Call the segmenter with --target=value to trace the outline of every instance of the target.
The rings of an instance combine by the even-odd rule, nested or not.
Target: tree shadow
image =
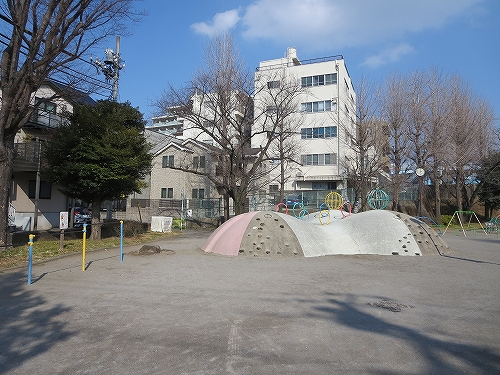
[[[417,330],[389,322],[374,315],[367,313],[356,307],[359,303],[355,295],[341,295],[328,293],[329,297],[324,305],[314,307],[314,316],[334,321],[345,326],[353,329],[386,336],[403,341],[412,346],[419,357],[424,358],[427,368],[423,371],[418,371],[419,374],[458,374],[463,373],[486,374],[500,374],[500,355],[488,347],[433,338]],[[388,375],[400,372],[387,372],[387,370],[372,370],[373,374]],[[460,363],[473,372],[464,371],[464,368],[456,363]]]
[[[50,307],[45,306],[47,302],[38,292],[29,289],[24,272],[19,271],[0,276],[0,370],[0,374],[21,366],[25,361],[44,353],[58,343],[67,340],[76,333],[66,329],[67,324],[63,319],[63,315],[71,309],[61,304]]]

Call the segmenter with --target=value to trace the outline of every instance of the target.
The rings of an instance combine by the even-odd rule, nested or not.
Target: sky
[[[152,105],[170,85],[179,87],[186,83],[203,63],[203,49],[214,34],[232,30],[239,53],[250,70],[255,69],[261,61],[283,57],[288,47],[295,47],[300,60],[338,55],[342,55],[354,84],[363,77],[375,83],[381,83],[392,73],[406,74],[437,68],[445,74],[457,74],[467,81],[474,93],[489,102],[495,113],[495,124],[500,127],[500,0],[251,0],[144,0],[136,3],[136,9],[145,13],[140,22],[130,26],[129,34],[120,35],[120,53],[126,67],[120,71],[119,102],[128,101],[142,112],[149,123],[156,110]],[[102,52],[103,58],[105,47],[115,48],[115,38],[110,38]]]

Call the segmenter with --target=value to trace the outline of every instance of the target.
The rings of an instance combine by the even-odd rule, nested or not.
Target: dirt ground
[[[87,253],[87,270],[81,271],[81,255],[73,255],[33,266],[33,284],[27,285],[27,269],[10,270],[0,274],[0,374],[381,374],[500,374],[500,240],[494,236],[445,234],[444,239],[452,249],[448,254],[416,257],[388,256],[328,256],[313,258],[273,258],[231,257],[204,253],[199,249],[211,232],[187,231],[182,235],[154,243],[163,251],[138,256],[140,246],[125,248],[123,262],[119,258],[119,248]]]

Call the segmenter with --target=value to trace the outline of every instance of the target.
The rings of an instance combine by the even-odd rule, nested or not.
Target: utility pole
[[[101,70],[105,77],[107,82],[113,81],[112,95],[111,95],[110,99],[116,102],[118,98],[119,71],[125,67],[120,55],[120,36],[116,36],[116,53],[110,48],[106,48],[105,53],[105,57],[103,61],[97,58],[93,59],[91,56],[91,63],[95,65],[99,74],[99,70]]]
[[[112,101],[117,102],[118,98],[119,71],[125,67],[120,55],[120,36],[116,36],[116,54],[111,48],[106,48],[105,53],[105,58],[103,62],[97,58],[93,59],[91,58],[91,63],[95,65],[99,74],[99,68],[105,76],[107,82],[113,81],[112,94],[110,98]],[[107,205],[107,210],[106,215],[107,219],[112,219],[112,202],[108,200]]]

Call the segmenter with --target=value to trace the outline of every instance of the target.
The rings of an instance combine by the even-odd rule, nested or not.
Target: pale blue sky
[[[384,80],[391,72],[407,73],[436,67],[447,74],[458,74],[469,82],[474,92],[488,101],[496,112],[495,118],[500,118],[500,0],[245,0],[143,0],[136,7],[149,13],[140,23],[131,28],[132,36],[121,36],[121,53],[126,65],[120,76],[119,102],[129,101],[142,112],[149,122],[154,110],[149,104],[161,96],[168,83],[178,86],[190,80],[191,76],[202,63],[203,48],[213,32],[233,29],[239,51],[249,68],[254,69],[261,61],[282,57],[289,46],[296,48],[300,60],[342,54],[354,83],[363,75],[376,82]],[[111,38],[106,46],[115,49],[115,40]]]

